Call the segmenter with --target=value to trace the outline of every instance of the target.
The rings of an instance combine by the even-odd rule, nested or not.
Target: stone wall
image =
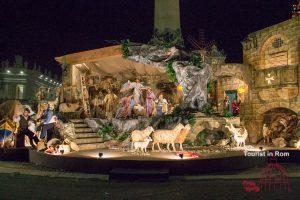
[[[236,126],[240,126],[240,118],[238,117],[233,118],[217,117],[199,116],[200,115],[196,116],[196,122],[194,126],[192,128],[187,138],[188,141],[195,141],[196,138],[199,133],[204,130],[223,131],[221,132],[227,133],[229,130],[226,128],[225,127],[226,124],[230,123]]]
[[[253,33],[249,34],[247,39],[243,43],[243,55],[244,63],[250,67],[252,77],[251,88],[249,95],[249,102],[246,102],[242,107],[241,116],[241,120],[245,121],[245,124],[249,132],[250,141],[257,142],[261,137],[263,118],[264,113],[274,108],[282,107],[290,109],[299,115],[300,111],[299,81],[300,76],[299,71],[299,43],[300,33],[299,16],[283,22],[266,28]]]

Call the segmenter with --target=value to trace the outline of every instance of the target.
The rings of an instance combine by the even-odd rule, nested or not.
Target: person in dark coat
[[[19,116],[19,125],[20,129],[18,135],[17,133],[16,142],[16,147],[21,148],[25,147],[25,135],[28,136],[30,143],[30,145],[34,148],[35,148],[39,141],[38,137],[30,130],[29,129],[29,125],[30,123],[34,123],[29,114],[30,114],[30,110],[27,108],[25,108],[23,114]]]

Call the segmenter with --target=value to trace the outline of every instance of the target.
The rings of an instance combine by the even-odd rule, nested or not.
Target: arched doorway
[[[289,140],[293,138],[298,124],[298,119],[297,114],[293,111],[287,108],[279,107],[277,107],[269,110],[263,114],[263,124],[267,124],[266,125],[271,131],[271,137],[273,138],[277,138],[281,137],[287,140]]]

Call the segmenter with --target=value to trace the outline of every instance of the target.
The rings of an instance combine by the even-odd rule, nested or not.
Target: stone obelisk
[[[180,9],[179,0],[155,0],[155,12],[154,27],[160,32],[164,31],[167,28],[173,31],[178,30],[180,30]]]

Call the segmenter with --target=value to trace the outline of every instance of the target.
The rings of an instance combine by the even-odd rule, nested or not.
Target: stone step
[[[75,128],[89,128],[87,124],[78,123],[77,125],[76,123],[74,124]]]
[[[85,144],[96,143],[103,142],[103,139],[99,137],[93,137],[89,138],[80,138],[76,139],[76,143],[79,144]]]
[[[103,143],[91,143],[89,144],[78,144],[80,150],[86,150],[97,149],[101,149],[106,148],[105,144]]]
[[[73,123],[84,123],[84,120],[82,119],[71,119],[69,120]]]
[[[75,128],[75,133],[88,133],[93,132],[91,128]]]
[[[96,134],[98,133],[89,132],[87,133],[76,133],[76,137],[77,139],[84,138],[93,138],[94,136],[94,138],[99,136]]]

